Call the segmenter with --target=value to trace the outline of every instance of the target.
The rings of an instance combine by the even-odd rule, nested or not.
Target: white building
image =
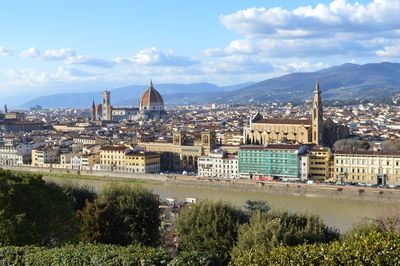
[[[4,144],[5,145],[0,146],[0,165],[18,165],[29,164],[31,160],[31,156],[32,146],[30,143],[19,143],[15,140],[6,140]]]
[[[199,157],[198,162],[198,176],[202,177],[219,178],[238,178],[238,164],[236,156],[225,156],[223,152],[219,150],[211,153],[207,156],[203,156]]]

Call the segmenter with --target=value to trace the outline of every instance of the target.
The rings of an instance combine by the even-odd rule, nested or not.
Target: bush
[[[60,186],[63,192],[69,197],[73,204],[75,211],[81,210],[85,207],[86,203],[86,201],[91,202],[93,202],[97,196],[96,193],[92,187],[85,186],[81,186],[77,184],[67,183],[65,183]]]
[[[65,195],[60,187],[54,184],[47,184],[39,174],[20,173],[16,174],[10,171],[0,170],[0,245],[57,245],[75,240],[78,232],[78,220],[74,211],[72,201]]]
[[[232,257],[239,257],[243,256],[254,249],[261,254],[266,253],[275,247],[283,245],[293,246],[306,243],[325,243],[339,239],[339,232],[328,227],[318,217],[310,215],[305,215],[291,214],[287,212],[266,214],[258,212],[252,216],[249,224],[245,224],[240,227],[238,240],[232,251]]]
[[[177,221],[177,229],[180,242],[180,249],[191,252],[191,251],[208,252],[222,258],[228,258],[231,249],[237,238],[238,226],[246,220],[245,214],[240,210],[220,201],[216,202],[205,201],[195,205],[191,205],[183,209]]]
[[[156,197],[149,191],[140,187],[120,186],[113,186],[104,190],[96,200],[92,203],[88,202],[83,210],[78,212],[82,220],[81,233],[81,240],[85,242],[95,242],[109,244],[127,245],[138,243],[151,246],[156,246],[160,240],[160,234],[159,230],[160,224],[160,216],[159,203]]]
[[[193,252],[181,252],[178,256],[174,258],[168,266],[181,266],[185,265],[196,266],[216,266],[223,265],[224,263],[224,259],[217,256],[217,255],[207,252],[191,251]]]
[[[170,261],[168,254],[164,250],[137,245],[133,246],[122,247],[110,245],[98,244],[80,244],[75,246],[69,245],[59,248],[44,248],[27,246],[25,247],[8,247],[0,248],[0,265],[30,265],[34,266],[49,265],[166,265]]]
[[[271,252],[263,253],[256,249],[249,250],[245,252],[240,256],[234,257],[231,262],[232,265],[400,265],[400,235],[393,233],[384,233],[376,231],[371,231],[367,234],[355,235],[350,239],[332,242],[329,244],[305,244],[292,247],[288,246],[280,246],[269,251]]]

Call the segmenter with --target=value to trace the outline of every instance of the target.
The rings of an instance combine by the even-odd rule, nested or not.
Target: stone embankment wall
[[[162,182],[169,185],[192,187],[200,187],[214,189],[225,189],[239,191],[246,191],[263,192],[273,194],[306,196],[307,197],[324,197],[349,200],[390,201],[400,201],[400,189],[387,189],[363,187],[345,186],[292,183],[273,182],[263,181],[232,179],[208,179],[176,174],[163,175],[157,174],[139,174],[112,172],[94,171],[79,171],[80,176],[97,176],[103,178],[137,179]],[[42,173],[66,173],[77,174],[78,171],[62,169],[53,169],[25,166],[1,166],[2,168],[7,169],[21,171],[28,171]]]

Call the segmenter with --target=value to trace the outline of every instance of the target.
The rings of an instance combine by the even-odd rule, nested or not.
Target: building
[[[90,119],[93,121],[102,120],[110,121],[135,120],[157,120],[166,119],[168,116],[167,112],[165,111],[163,98],[159,92],[155,89],[152,81],[150,81],[150,85],[143,94],[140,99],[139,108],[133,107],[112,107],[110,100],[110,91],[102,91],[102,103],[97,106],[93,100],[91,110],[91,115]]]
[[[301,175],[300,155],[306,152],[306,147],[298,145],[271,144],[266,146],[256,145],[245,145],[240,147],[238,157],[238,166],[239,176],[242,178],[250,178],[250,179],[259,177],[268,178],[272,178],[277,177],[285,179],[300,179]]]
[[[215,178],[238,178],[238,165],[236,156],[228,155],[224,154],[222,150],[216,150],[207,156],[203,156],[199,157],[198,162],[198,176],[202,177]]]
[[[112,120],[112,107],[110,101],[110,92],[108,91],[103,91],[102,94],[102,119],[105,120],[109,121]]]
[[[356,151],[352,152],[346,151],[335,151],[334,156],[334,177],[338,182],[359,183],[364,183],[374,185],[400,185],[400,153],[392,153],[377,151]]]
[[[31,158],[32,144],[28,143],[19,143],[17,140],[13,139],[6,139],[3,145],[0,146],[0,165],[19,165],[30,164],[31,162]]]
[[[207,155],[216,147],[216,141],[215,132],[211,131],[207,131],[201,132],[199,138],[192,143],[186,141],[185,134],[185,132],[173,132],[173,142],[139,142],[138,145],[142,147],[147,151],[151,151],[160,154],[161,171],[197,171],[198,167],[197,165],[199,156]]]
[[[43,167],[49,166],[53,164],[59,164],[60,162],[60,150],[58,146],[53,146],[55,147],[41,147],[33,149],[32,150],[32,166],[36,166]]]
[[[131,173],[159,173],[160,171],[160,155],[156,153],[152,152],[140,151],[128,151],[125,155],[125,171]]]
[[[265,119],[258,113],[251,118],[249,127],[244,127],[244,140],[246,144],[255,144],[262,145],[274,143],[291,143],[304,144],[333,145],[334,141],[350,136],[348,128],[344,126],[342,127],[336,126],[331,119],[327,125],[323,119],[323,108],[319,83],[317,82],[315,87],[312,111],[311,119]],[[339,128],[331,131],[328,130],[335,126]],[[324,131],[324,127],[329,128]]]
[[[150,81],[150,85],[146,91],[143,94],[140,99],[139,107],[140,117],[143,119],[147,120],[149,119],[154,120],[158,120],[167,118],[167,114],[164,108],[164,102],[162,97],[159,92],[155,89],[152,81]]]
[[[101,170],[108,171],[122,172],[133,173],[156,173],[160,171],[160,155],[153,152],[149,152],[138,149],[132,150],[122,145],[117,146],[102,146],[100,153],[100,164]]]
[[[316,181],[320,181],[329,180],[333,178],[333,155],[330,148],[324,147],[318,145],[314,145],[308,152],[309,158],[309,168],[308,179]]]

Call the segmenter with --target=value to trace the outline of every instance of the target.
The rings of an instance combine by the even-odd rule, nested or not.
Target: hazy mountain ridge
[[[220,87],[211,83],[203,83],[181,84],[167,83],[155,84],[156,89],[162,94],[166,103],[169,104],[179,103],[184,98],[190,99],[190,103],[194,103],[192,97],[196,98],[195,95],[204,95],[206,93],[215,93],[219,94],[225,92],[245,87],[253,83],[248,82],[229,86],[222,86]],[[37,104],[47,108],[61,108],[76,107],[78,108],[91,106],[93,99],[98,104],[101,100],[101,91],[94,91],[96,92],[74,93],[66,93],[50,95],[38,97],[28,101],[21,106],[23,108],[28,108]],[[140,97],[149,85],[132,85],[109,90],[111,93],[111,103],[116,106],[138,106]]]
[[[248,87],[232,92],[227,93],[224,98],[227,100],[244,102],[253,98],[258,101],[291,100],[301,100],[311,96],[315,87],[316,80],[319,80],[321,90],[325,99],[340,99],[363,98],[378,98],[384,96],[389,96],[394,94],[400,92],[400,64],[384,62],[378,63],[361,65],[353,64],[345,64],[340,66],[336,66],[314,72],[304,73],[293,73],[259,82]]]
[[[220,87],[214,84],[208,83],[178,84],[155,84],[156,89],[162,94],[166,104],[225,103],[229,102],[236,103],[245,103],[252,99],[257,102],[290,101],[303,100],[312,96],[316,83],[318,79],[324,99],[341,99],[374,98],[388,97],[400,92],[400,63],[383,62],[360,65],[348,63],[313,72],[301,72],[293,73],[255,83],[244,83],[230,86]],[[89,107],[94,99],[99,104],[101,97],[101,91],[96,92],[59,94],[35,98],[21,106],[25,108],[38,104],[44,107]],[[132,85],[111,90],[111,101],[114,106],[138,106],[139,98],[148,85]]]

